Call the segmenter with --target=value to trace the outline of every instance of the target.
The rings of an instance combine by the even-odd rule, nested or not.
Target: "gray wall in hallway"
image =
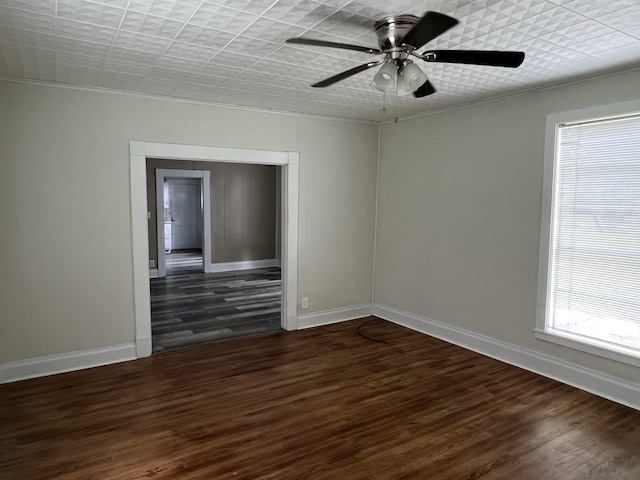
[[[275,166],[224,163],[194,162],[186,162],[181,160],[147,159],[147,194],[148,208],[151,213],[149,224],[149,259],[157,262],[156,197],[155,182],[155,169],[207,170],[211,172],[210,180],[211,194],[211,232],[212,254],[211,263],[220,263],[253,260],[273,259],[277,257],[276,242],[277,217],[276,210],[276,178],[279,171]]]

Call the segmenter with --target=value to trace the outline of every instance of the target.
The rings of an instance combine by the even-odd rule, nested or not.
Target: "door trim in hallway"
[[[151,336],[150,290],[148,260],[149,256],[147,207],[146,158],[160,158],[176,160],[239,163],[280,166],[282,183],[281,201],[282,215],[281,229],[282,235],[281,249],[283,290],[282,307],[282,327],[287,330],[298,330],[297,304],[298,270],[298,203],[299,181],[299,152],[273,151],[189,145],[134,141],[130,141],[130,192],[132,247],[132,264],[134,299],[134,320],[137,358],[150,356],[152,351]]]
[[[164,183],[167,178],[201,178],[202,198],[203,203],[202,218],[202,246],[203,272],[207,273],[211,271],[211,234],[210,191],[210,171],[202,170],[190,170],[156,169],[155,173],[156,195],[156,219],[164,218]],[[158,277],[166,277],[166,259],[164,241],[164,223],[157,220],[156,225],[157,229]]]

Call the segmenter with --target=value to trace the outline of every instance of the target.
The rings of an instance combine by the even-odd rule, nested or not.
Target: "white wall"
[[[374,302],[529,349],[627,380],[640,382],[640,369],[535,339],[533,333],[535,324],[545,119],[549,113],[638,98],[640,72],[632,72],[548,90],[529,93],[489,103],[383,126],[381,130],[381,156]]]
[[[378,126],[200,105],[176,101],[66,88],[0,82],[0,325],[0,363],[54,354],[128,343],[134,340],[129,189],[129,140],[135,140],[300,152],[299,297],[309,296],[309,313],[370,303],[371,293]],[[519,96],[381,127],[381,159],[374,301],[635,382],[640,382],[639,369],[534,339],[545,115],[553,112],[637,98],[638,71]]]
[[[0,363],[60,353],[111,346],[134,341],[129,178],[129,140],[300,152],[299,295],[309,297],[309,313],[371,303],[377,143],[378,126],[372,125],[225,108],[169,100],[49,86],[0,82],[0,314]]]

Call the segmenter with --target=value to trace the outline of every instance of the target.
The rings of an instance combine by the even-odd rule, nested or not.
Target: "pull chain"
[[[400,72],[399,69],[397,75],[396,79],[395,104],[395,118],[394,123],[398,123],[398,114],[399,110],[398,103],[398,96],[399,84]]]

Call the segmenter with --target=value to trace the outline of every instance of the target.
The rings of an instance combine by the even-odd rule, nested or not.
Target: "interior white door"
[[[173,183],[168,179],[169,187],[169,213],[172,223],[172,249],[193,249],[202,247],[199,232],[199,218],[201,214],[200,210],[200,189],[199,180],[194,182],[188,183],[182,181]]]

